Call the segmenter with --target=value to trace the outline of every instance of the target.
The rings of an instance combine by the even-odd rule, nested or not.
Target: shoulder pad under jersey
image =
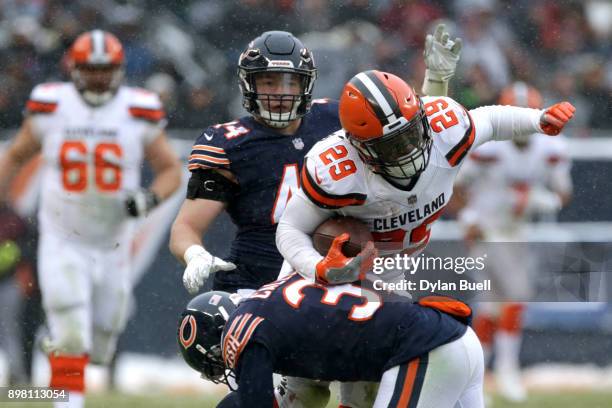
[[[45,83],[35,86],[32,91],[26,104],[26,113],[31,114],[47,114],[55,112],[59,104],[61,91],[64,83],[55,82],[53,83]]]
[[[128,108],[131,116],[137,119],[145,120],[146,121],[157,124],[165,120],[165,112],[162,103],[157,94],[142,88],[127,88],[129,93]]]
[[[367,193],[365,179],[367,170],[356,150],[345,137],[343,131],[339,131],[316,143],[306,156],[302,170],[301,176],[303,191],[311,201],[322,208],[331,209],[336,209],[348,206],[362,205],[366,201]]]
[[[226,151],[229,148],[227,139],[224,134],[227,130],[217,125],[213,125],[205,129],[196,140],[192,148],[191,154],[189,158],[188,169],[192,171],[199,169],[230,169],[230,161]]]
[[[433,142],[433,146],[446,160],[451,167],[457,166],[466,157],[474,142],[475,136],[475,130],[473,121],[469,113],[462,105],[450,98],[446,97],[423,97],[424,108],[430,125]]]

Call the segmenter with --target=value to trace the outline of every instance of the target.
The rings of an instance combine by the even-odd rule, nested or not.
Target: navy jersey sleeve
[[[189,157],[188,168],[191,172],[201,169],[222,169],[231,170],[230,160],[226,151],[226,139],[222,131],[217,126],[213,126],[207,128],[196,140]]]
[[[268,350],[262,345],[256,342],[251,342],[243,352],[237,367],[236,372],[239,386],[238,389],[240,407],[273,407],[274,399],[273,376],[273,363],[272,358]]]

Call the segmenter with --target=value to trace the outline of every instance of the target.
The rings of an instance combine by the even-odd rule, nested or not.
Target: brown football
[[[331,244],[335,237],[345,232],[349,233],[350,237],[348,242],[344,244],[343,251],[344,255],[351,257],[356,256],[367,242],[372,240],[372,236],[367,224],[353,217],[339,217],[337,218],[331,218],[325,221],[317,227],[312,236],[314,248],[321,254],[325,256],[327,253]]]

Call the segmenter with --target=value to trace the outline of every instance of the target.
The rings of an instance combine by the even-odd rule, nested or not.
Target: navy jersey
[[[412,303],[405,299],[385,297],[384,304],[377,293],[352,285],[323,286],[306,280],[295,274],[266,285],[248,298],[242,301],[225,326],[222,341],[223,356],[226,366],[235,369],[240,379],[240,354],[254,344],[264,347],[270,357],[273,372],[289,376],[334,381],[379,381],[383,373],[388,369],[424,355],[435,348],[459,338],[465,333],[467,326],[449,315],[438,310]]]
[[[189,162],[189,170],[206,169],[227,169],[237,178],[240,193],[228,205],[227,210],[238,229],[228,260],[237,265],[237,270],[215,274],[214,290],[235,291],[242,288],[256,288],[277,278],[283,260],[276,247],[275,240],[276,225],[291,195],[299,186],[299,173],[305,154],[317,142],[340,128],[337,101],[315,100],[310,112],[302,118],[302,123],[294,136],[282,135],[275,130],[259,123],[251,116],[246,116],[238,120],[209,127],[199,137],[193,147]]]

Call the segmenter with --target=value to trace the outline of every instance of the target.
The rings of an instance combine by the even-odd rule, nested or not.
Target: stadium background
[[[265,30],[282,29],[295,33],[313,50],[319,71],[314,97],[336,97],[345,81],[361,69],[375,68],[395,72],[413,84],[421,84],[423,71],[422,48],[424,37],[439,19],[445,19],[452,34],[464,38],[464,47],[457,74],[453,80],[450,95],[469,108],[494,103],[500,89],[514,80],[523,80],[541,89],[546,102],[569,99],[579,110],[566,133],[570,140],[575,194],[572,203],[559,214],[560,226],[572,242],[596,248],[598,267],[604,272],[600,290],[587,294],[592,303],[531,305],[522,362],[534,368],[529,379],[536,386],[602,389],[611,384],[612,312],[607,303],[612,293],[612,281],[605,276],[612,270],[612,184],[608,182],[612,169],[612,3],[608,1],[490,0],[425,1],[387,0],[374,1],[350,0],[187,0],[183,1],[127,0],[68,1],[50,0],[3,0],[0,4],[0,117],[2,141],[11,137],[21,121],[23,105],[34,84],[67,78],[62,61],[65,49],[80,32],[97,27],[116,33],[126,48],[126,82],[159,92],[166,106],[172,143],[185,159],[200,130],[208,124],[227,121],[242,114],[235,67],[238,56],[249,40]],[[181,283],[182,269],[166,249],[167,229],[182,198],[181,192],[143,225],[135,261],[143,275],[135,293],[134,313],[120,345],[123,352],[118,361],[117,386],[122,391],[149,391],[153,389],[204,389],[194,373],[182,371],[175,344],[176,316],[189,298]],[[204,241],[211,252],[223,256],[234,231],[228,218],[220,217]],[[457,226],[449,218],[434,229],[433,240],[458,240]],[[34,178],[17,200],[22,212],[32,215],[36,186]],[[536,241],[555,240],[559,230],[546,225],[536,226]],[[0,385],[7,381],[0,364]],[[166,378],[154,379],[163,369]]]

